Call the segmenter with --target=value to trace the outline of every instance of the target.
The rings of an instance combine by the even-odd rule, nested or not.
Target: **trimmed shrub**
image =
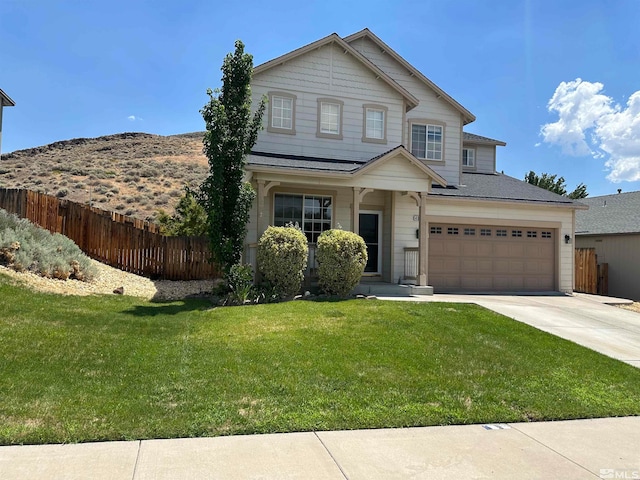
[[[306,237],[299,228],[291,226],[283,227],[276,227],[270,226],[263,234],[259,241],[257,255],[257,262],[260,270],[279,295],[290,298],[299,292],[304,276],[304,272],[306,268],[308,255],[308,245]]]
[[[17,271],[29,271],[50,278],[62,279],[73,278],[78,280],[89,281],[95,276],[95,269],[91,263],[89,258],[85,256],[74,242],[61,234],[52,234],[48,231],[40,228],[28,221],[0,209],[0,262]]]
[[[366,245],[363,239],[355,233],[347,231],[334,229],[323,232],[319,237],[317,243],[316,259],[318,263],[319,287],[329,295],[346,296],[359,282],[367,262],[368,258]]]

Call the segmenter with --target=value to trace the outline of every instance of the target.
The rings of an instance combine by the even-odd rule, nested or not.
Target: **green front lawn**
[[[12,285],[0,274],[0,444],[71,442],[320,430],[561,419],[640,414],[640,370],[476,306],[456,304],[429,304],[355,300],[340,302],[299,302],[211,310],[204,300],[157,304],[121,296],[65,297],[35,293]]]

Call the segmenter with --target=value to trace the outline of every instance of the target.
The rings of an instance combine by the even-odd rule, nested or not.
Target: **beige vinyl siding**
[[[442,122],[446,125],[444,131],[444,143],[443,147],[444,157],[444,162],[429,162],[429,165],[449,183],[453,185],[459,185],[461,154],[460,150],[462,131],[462,120],[458,111],[441,98],[437,97],[436,93],[414,76],[400,64],[371,41],[365,38],[361,38],[351,43],[352,47],[370,60],[397,82],[420,100],[420,105],[406,113],[406,122],[416,119],[430,119]],[[410,129],[405,128],[405,137],[402,143],[411,149],[410,134]],[[428,72],[423,72],[428,76]]]
[[[269,132],[265,130],[261,131],[253,150],[315,157],[365,160],[378,155],[402,143],[402,110],[403,100],[401,95],[380,79],[376,79],[375,74],[352,57],[333,45],[328,45],[255,75],[252,82],[252,92],[254,105],[265,95],[272,91],[286,92],[296,95],[296,135],[286,135]],[[317,138],[318,98],[332,98],[344,102],[342,114],[342,140]],[[387,107],[387,145],[363,142],[363,105],[373,103]],[[269,121],[270,112],[268,104],[264,124]]]
[[[404,276],[404,248],[418,248],[418,239],[416,235],[416,231],[419,227],[419,222],[413,218],[420,213],[415,200],[398,192],[392,192],[395,197],[395,214],[393,264],[394,268],[392,278],[395,283]]]
[[[471,144],[464,142],[463,148],[475,149],[475,168],[471,168],[463,167],[463,171],[473,171],[481,173],[495,173],[495,159],[496,147],[492,145],[477,145]]]
[[[608,263],[609,272],[608,276],[609,296],[631,299],[640,302],[640,284],[639,280],[640,272],[640,234],[625,234],[623,235],[612,235],[576,236],[575,241],[575,248],[595,248],[596,250],[598,264]]]

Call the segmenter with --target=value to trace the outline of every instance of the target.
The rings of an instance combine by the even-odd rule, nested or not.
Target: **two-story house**
[[[364,30],[344,38],[334,34],[255,67],[252,85],[254,105],[265,95],[268,99],[263,129],[247,162],[247,175],[257,191],[247,235],[247,259],[255,258],[255,243],[268,225],[299,224],[309,240],[312,267],[315,241],[323,230],[339,227],[359,233],[367,242],[369,257],[364,280],[433,286],[438,291],[573,291],[573,245],[575,209],[581,204],[496,172],[496,148],[506,143],[463,131],[464,126],[476,120],[474,115],[423,75],[368,29]]]
[[[7,107],[15,106],[15,102],[0,88],[0,154],[1,152],[2,129],[3,108],[6,106]]]

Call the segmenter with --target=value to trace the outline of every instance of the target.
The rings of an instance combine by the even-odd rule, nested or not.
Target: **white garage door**
[[[555,291],[555,244],[556,232],[552,229],[546,229],[526,227],[500,227],[481,225],[430,224],[429,247],[429,283],[439,292],[450,291]]]

